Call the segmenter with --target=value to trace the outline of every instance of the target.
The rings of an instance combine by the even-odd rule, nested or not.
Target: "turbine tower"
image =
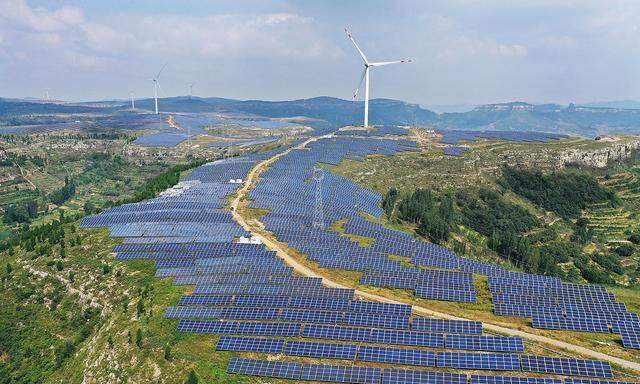
[[[158,89],[160,86],[159,82],[159,78],[161,74],[165,67],[166,67],[167,63],[165,63],[155,77],[151,79],[154,83],[154,92],[155,110],[155,114],[159,114],[158,105]]]
[[[134,93],[132,92],[130,92],[131,102],[131,110],[134,110],[135,108]]]
[[[194,83],[190,83],[189,86],[189,99],[191,99],[193,93],[193,89]]]
[[[369,62],[363,51],[359,47],[349,31],[345,28],[346,35],[351,40],[363,61],[364,67],[361,78],[353,96],[353,100],[355,100],[363,81],[365,82],[364,116],[364,127],[368,126],[369,103],[370,73],[371,68],[400,63],[409,63],[413,60],[408,59],[383,62]]]

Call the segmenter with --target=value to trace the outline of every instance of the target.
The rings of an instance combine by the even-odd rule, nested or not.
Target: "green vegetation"
[[[594,203],[608,202],[614,207],[619,204],[619,199],[614,192],[602,187],[594,177],[583,173],[566,172],[556,172],[547,174],[537,171],[505,167],[500,181],[504,186],[509,188],[519,195],[544,208],[557,214],[566,219],[577,218],[588,205]]]
[[[178,183],[182,172],[192,169],[207,162],[206,160],[199,160],[186,164],[182,164],[173,166],[167,170],[147,181],[141,186],[137,190],[134,195],[130,198],[123,199],[116,202],[116,206],[127,203],[134,203],[155,197],[157,194]]]

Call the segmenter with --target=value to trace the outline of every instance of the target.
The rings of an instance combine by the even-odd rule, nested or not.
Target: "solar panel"
[[[284,353],[288,355],[296,356],[320,358],[342,359],[349,360],[354,360],[356,356],[357,345],[330,343],[298,341],[290,341],[286,343]]]
[[[333,299],[310,297],[291,297],[290,307],[293,308],[316,309],[322,310],[345,311],[349,308],[350,304],[350,300]]]
[[[261,307],[280,308],[284,308],[288,306],[289,302],[289,297],[287,296],[274,297],[264,296],[237,296],[233,305],[241,307]]]
[[[223,334],[231,334],[235,333],[238,327],[238,322],[221,321],[191,320],[180,320],[177,327],[177,332],[209,333],[216,334],[222,333]]]
[[[619,381],[605,380],[585,379],[575,378],[565,378],[564,380],[564,384],[639,384],[636,382]]]
[[[456,349],[482,351],[505,352],[524,352],[524,347],[522,339],[518,337],[498,336],[479,336],[457,335],[447,335],[445,341],[447,349]]]
[[[636,349],[640,349],[640,333],[636,332],[626,331],[627,330],[620,332],[620,334],[622,338],[622,343],[625,348]]]
[[[611,367],[609,363],[595,360],[564,358],[558,358],[541,356],[523,355],[521,358],[521,366],[523,371],[542,373],[546,373],[566,375],[573,375],[589,377],[598,377],[609,378],[613,377]]]
[[[215,296],[188,295],[182,296],[179,300],[178,305],[202,305],[221,306],[230,305],[233,301],[233,296]]]
[[[301,327],[300,324],[277,322],[238,322],[237,327],[234,332],[226,332],[242,335],[269,336],[273,336],[294,337],[300,335],[301,331]]]
[[[227,368],[227,373],[234,374],[241,374],[267,377],[293,379],[295,380],[300,379],[302,370],[302,365],[294,362],[279,362],[258,360],[238,358],[232,358]]]
[[[409,328],[409,316],[388,316],[375,314],[357,313],[345,313],[344,322],[349,325],[360,326],[390,328],[395,328],[400,329]]]
[[[321,365],[308,365],[304,364],[302,368],[302,373],[300,378],[304,380],[326,382],[349,383],[358,384],[379,384],[381,381],[381,376],[382,370],[379,368],[355,366]]]
[[[436,356],[434,352],[414,349],[406,349],[371,346],[360,346],[358,351],[357,360],[369,362],[376,362],[400,364],[411,365],[436,367]]]
[[[562,384],[562,379],[552,378],[528,377],[502,376],[493,376],[475,375],[471,375],[470,384]]]
[[[311,338],[332,340],[361,341],[369,341],[372,329],[359,328],[343,326],[321,325],[310,324],[304,326],[303,333],[303,337]]]
[[[482,323],[478,321],[451,320],[427,318],[414,316],[412,320],[411,326],[413,330],[421,331],[438,332],[458,334],[473,334],[478,335],[482,334]]]
[[[437,366],[441,368],[473,369],[492,370],[520,371],[520,363],[519,356],[514,354],[492,354],[456,352],[437,352]]]
[[[532,318],[532,326],[535,328],[561,330],[568,330],[599,333],[609,333],[609,328],[607,320],[588,317],[574,317],[550,316],[534,314]]]
[[[440,348],[444,348],[444,335],[440,334],[411,331],[406,330],[384,329],[371,329],[369,335],[364,337],[362,341],[374,343],[399,345],[420,346],[425,347]]]
[[[414,370],[391,368],[384,368],[382,375],[382,384],[467,384],[467,375],[443,372],[437,372],[418,370]]]
[[[344,322],[345,314],[338,312],[332,312],[316,310],[296,309],[283,309],[279,318],[282,320],[306,323],[338,324]]]
[[[437,300],[459,302],[467,302],[476,303],[476,292],[472,291],[451,289],[444,289],[428,286],[417,286],[416,289],[415,296],[419,298]]]
[[[351,302],[348,310],[354,312],[372,313],[376,313],[386,315],[408,316],[411,315],[412,308],[411,305],[397,304],[381,303],[369,301],[353,300]]]
[[[284,345],[284,341],[279,339],[259,338],[238,337],[230,336],[222,336],[218,341],[216,345],[216,350],[234,351],[243,352],[258,352],[281,353]]]

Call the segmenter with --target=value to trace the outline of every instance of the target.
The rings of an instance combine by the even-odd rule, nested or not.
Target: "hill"
[[[481,105],[469,111],[437,114],[418,105],[390,99],[375,99],[370,101],[370,120],[376,125],[411,125],[443,130],[483,130],[549,132],[589,137],[611,133],[634,133],[640,131],[640,109],[622,108],[618,106],[630,106],[634,103],[597,103],[585,106],[548,104],[535,105],[523,102],[516,102]],[[180,96],[159,99],[160,110],[164,112],[191,113],[232,113],[278,118],[303,117],[313,119],[315,126],[324,128],[361,124],[363,103],[328,97],[280,101],[248,100],[238,100],[215,97],[195,97]],[[4,99],[0,99],[0,123],[11,125],[11,117],[23,115],[80,114],[108,114],[129,109],[129,104],[124,102],[49,103]],[[153,99],[141,99],[136,101],[136,108],[151,111],[155,108]]]

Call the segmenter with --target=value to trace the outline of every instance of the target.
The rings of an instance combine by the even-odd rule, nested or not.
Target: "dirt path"
[[[326,277],[317,273],[299,262],[293,257],[280,245],[261,233],[260,223],[249,223],[237,210],[240,203],[248,194],[255,179],[274,162],[294,149],[299,149],[314,141],[323,138],[331,137],[333,135],[327,135],[310,139],[297,146],[280,153],[259,163],[248,173],[243,186],[238,192],[236,198],[232,201],[231,208],[234,219],[246,230],[251,232],[260,238],[263,243],[270,249],[276,251],[278,256],[282,259],[298,273],[304,276],[322,278],[324,286],[335,288],[354,288],[333,281]],[[501,326],[489,323],[483,322],[484,329],[498,333],[521,337],[528,340],[546,344],[588,357],[609,362],[635,371],[640,372],[640,363],[630,361],[612,356],[587,348],[551,338]],[[413,310],[416,314],[433,316],[445,319],[458,320],[472,320],[433,310],[420,306],[412,305]],[[359,297],[374,301],[395,304],[410,304],[355,289],[355,294]]]

